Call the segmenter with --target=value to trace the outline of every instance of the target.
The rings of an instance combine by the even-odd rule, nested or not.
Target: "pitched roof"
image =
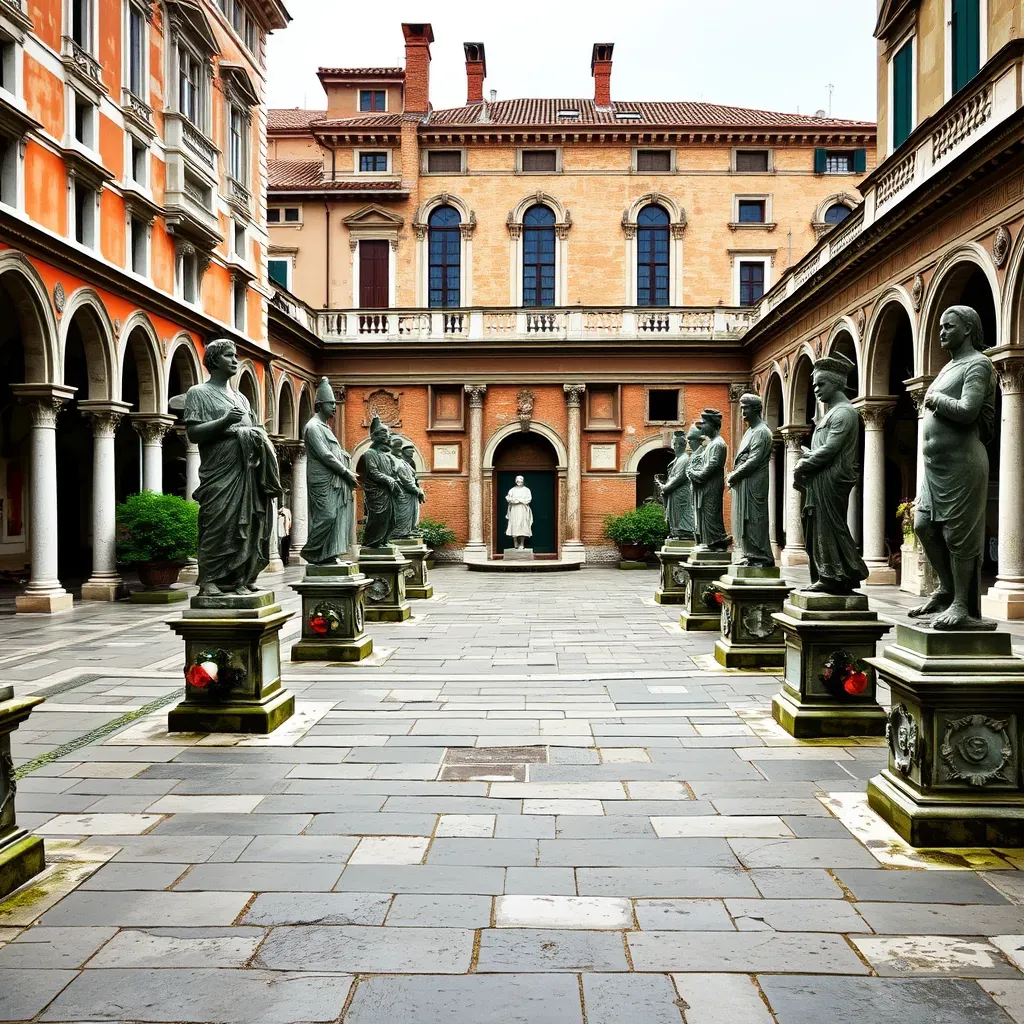
[[[308,129],[311,122],[322,118],[327,114],[326,110],[314,110],[298,108],[268,108],[268,130]]]
[[[366,67],[362,68],[354,67],[319,67],[317,71],[318,76],[323,75],[334,77],[367,78],[405,78],[405,69],[401,67]]]
[[[375,113],[373,114],[359,114],[345,118],[322,118],[314,121],[309,125],[313,129],[342,129],[364,127],[391,128],[397,128],[401,126],[401,113]]]
[[[372,179],[358,180],[325,180],[323,165],[320,160],[278,160],[272,159],[267,161],[268,187],[269,191],[352,191],[356,192],[377,191],[401,191],[401,181]]]

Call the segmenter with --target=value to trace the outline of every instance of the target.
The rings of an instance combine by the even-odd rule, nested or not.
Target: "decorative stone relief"
[[[777,631],[778,623],[773,619],[771,610],[766,605],[754,605],[746,608],[742,611],[741,620],[744,629],[753,637],[760,639],[765,639]]]
[[[383,577],[374,577],[368,590],[367,595],[371,601],[378,603],[387,599],[392,593],[392,586],[389,580]]]
[[[864,331],[866,320],[865,314],[863,309],[859,309],[855,315],[854,321],[859,333]]]
[[[10,752],[5,751],[0,754],[0,778],[6,782],[5,791],[0,789],[1,798],[0,803],[0,821],[8,805],[12,805],[17,791],[17,784],[15,776],[15,770],[12,756]]]
[[[535,399],[535,395],[533,391],[527,388],[523,388],[517,394],[517,414],[521,428],[524,432],[529,431],[532,419]]]
[[[898,704],[891,709],[887,718],[886,737],[895,767],[904,775],[908,775],[918,756],[919,733],[916,721],[904,705]]]
[[[911,299],[914,310],[917,311],[920,309],[924,292],[924,285],[922,277],[919,273],[915,278],[911,290]]]
[[[945,769],[942,780],[961,780],[976,788],[996,781],[1012,782],[1014,766],[1014,752],[1008,731],[1008,721],[974,714],[946,722],[944,736],[940,748],[941,759]]]
[[[677,564],[672,567],[671,572],[671,579],[673,584],[678,587],[685,587],[688,577],[688,575],[683,567]]]
[[[729,638],[732,627],[732,617],[728,604],[723,604],[721,611],[721,633],[724,638]]]
[[[389,427],[400,428],[402,424],[400,410],[400,393],[392,392],[385,389],[379,389],[369,394],[364,401],[365,410],[363,426],[368,427],[374,416],[379,416],[380,422]]]
[[[1005,226],[1000,226],[997,230],[993,242],[993,260],[998,268],[1003,268],[1010,250],[1011,238],[1009,231]]]
[[[364,608],[362,600],[356,600],[354,607],[354,627],[357,634],[363,632],[364,626]]]
[[[53,298],[55,309],[58,314],[62,314],[64,310],[66,302],[66,294],[62,282],[58,281],[55,285],[53,291]]]

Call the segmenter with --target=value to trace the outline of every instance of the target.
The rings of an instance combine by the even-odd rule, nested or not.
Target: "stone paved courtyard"
[[[497,577],[444,567],[433,574],[438,598],[415,603],[412,621],[374,625],[375,657],[359,666],[284,665],[285,682],[298,696],[297,715],[269,738],[166,735],[166,710],[180,692],[181,648],[160,611],[147,606],[84,604],[62,617],[0,616],[2,680],[48,697],[16,736],[19,820],[46,838],[50,867],[0,906],[0,1021],[297,1022],[456,1024],[810,1024],[997,1024],[1024,1020],[1024,855],[1008,851],[913,851],[865,809],[863,786],[886,762],[883,741],[798,742],[773,724],[768,703],[779,682],[770,674],[720,670],[710,656],[715,635],[683,634],[677,610],[654,605],[655,574],[591,568],[564,575]],[[910,599],[883,587],[871,593],[884,617],[901,617]],[[294,619],[283,631],[283,654],[298,633]],[[298,602],[279,582],[277,591],[291,611]]]

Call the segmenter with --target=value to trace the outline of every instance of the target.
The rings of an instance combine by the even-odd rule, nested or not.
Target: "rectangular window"
[[[521,169],[525,172],[545,172],[552,173],[557,171],[557,152],[553,150],[523,150],[521,154]]]
[[[196,303],[198,299],[198,265],[195,253],[186,253],[180,257],[180,278],[182,299],[190,303]]]
[[[233,322],[234,327],[241,330],[245,328],[246,299],[248,290],[245,281],[235,280],[232,286]]]
[[[738,223],[764,223],[766,219],[766,202],[762,200],[739,199],[738,202]]]
[[[82,144],[91,148],[91,116],[92,106],[87,100],[76,95],[74,105],[74,130],[75,138]]]
[[[18,53],[15,43],[9,38],[0,36],[0,87],[13,95],[17,93],[16,65]]]
[[[147,182],[147,163],[148,149],[142,144],[134,140],[131,142],[131,176],[133,181],[140,185],[145,186]]]
[[[233,228],[233,251],[235,256],[243,260],[247,258],[246,243],[246,231],[244,225],[236,222]]]
[[[80,180],[76,180],[74,186],[75,240],[83,245],[92,246],[94,242],[95,210],[95,192],[83,184]]]
[[[433,173],[462,173],[462,152],[458,150],[443,150],[441,151],[427,151],[427,171]]]
[[[179,111],[195,126],[201,129],[205,128],[201,101],[202,91],[202,67],[198,59],[184,48],[179,48]]]
[[[898,148],[909,136],[913,128],[913,39],[906,42],[897,52],[892,61],[892,137],[893,149]]]
[[[241,32],[243,26],[244,10],[239,0],[233,0],[231,7],[231,17],[232,25],[236,32]]]
[[[361,152],[359,160],[359,168],[361,172],[387,172],[388,156],[387,152]]]
[[[80,46],[88,52],[92,53],[91,36],[91,8],[92,0],[72,0],[72,38]]]
[[[136,274],[145,275],[147,271],[147,229],[145,221],[133,215],[130,220],[131,268]]]
[[[243,111],[235,105],[231,105],[229,117],[229,175],[236,181],[244,184],[247,180],[246,121]]]
[[[735,154],[735,171],[740,172],[767,172],[769,168],[769,150],[737,150]]]
[[[951,34],[952,48],[952,92],[956,93],[970,82],[978,73],[981,58],[980,49],[980,0],[952,0]]]
[[[750,306],[756,304],[764,294],[765,272],[764,263],[759,261],[742,261],[739,266],[740,280],[740,287],[739,302],[741,306]]]
[[[359,97],[359,110],[365,112],[385,111],[386,107],[386,90],[360,90]]]
[[[281,218],[282,212],[281,208],[268,208],[267,213],[267,224],[276,224],[281,222]]]
[[[287,223],[296,223],[300,222],[300,209],[296,207],[284,208],[284,221]]]
[[[636,154],[636,171],[657,172],[671,172],[671,150],[638,150]]]
[[[145,61],[145,19],[143,13],[132,4],[129,8],[129,50],[128,87],[132,94],[144,100],[146,96],[144,77]]]
[[[274,258],[268,259],[268,275],[271,281],[275,282],[285,289],[289,289],[290,267],[290,261],[286,259]]]
[[[245,20],[245,31],[244,40],[246,48],[255,55],[257,46],[257,30],[256,23],[252,17],[247,14]]]
[[[825,174],[849,174],[853,173],[853,155],[852,151],[827,151],[825,158]]]
[[[12,207],[17,206],[18,143],[4,136],[0,136],[0,202]]]
[[[650,389],[647,393],[648,403],[647,416],[648,422],[677,422],[679,418],[679,389]]]

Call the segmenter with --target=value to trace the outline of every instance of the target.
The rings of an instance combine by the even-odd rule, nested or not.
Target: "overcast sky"
[[[463,41],[485,42],[488,72],[484,90],[496,89],[499,99],[521,97],[584,98],[593,97],[589,64],[593,42],[614,42],[612,100],[697,100],[807,114],[829,107],[829,83],[833,84],[832,113],[838,117],[875,120],[875,43],[872,36],[877,0],[627,0],[473,0],[421,0],[415,3],[358,3],[353,0],[284,0],[294,20],[286,30],[272,35],[268,46],[270,106],[323,108],[326,100],[315,73],[318,66],[402,66],[404,61],[401,21],[429,21],[433,28],[431,100],[435,108],[463,105],[466,97]]]

